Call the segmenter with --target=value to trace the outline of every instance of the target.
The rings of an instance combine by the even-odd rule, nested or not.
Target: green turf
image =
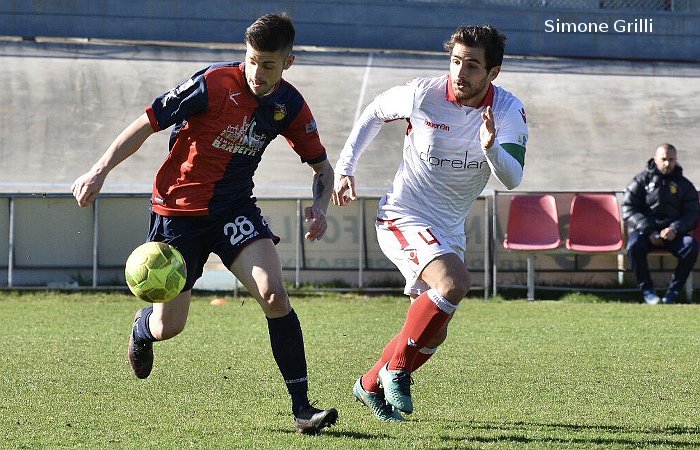
[[[571,295],[560,301],[501,301],[465,300],[452,323],[448,340],[433,359],[416,374],[413,388],[415,411],[404,424],[384,424],[373,419],[368,409],[353,401],[351,390],[355,379],[375,361],[385,343],[399,329],[405,316],[406,301],[399,297],[367,297],[345,294],[292,298],[304,328],[310,371],[311,397],[321,407],[336,406],[340,414],[339,424],[320,436],[298,436],[293,429],[286,390],[272,361],[264,318],[254,301],[229,298],[227,306],[211,306],[207,295],[194,299],[187,329],[174,340],[156,345],[155,369],[147,380],[133,378],[125,358],[128,333],[134,311],[144,303],[126,295],[93,293],[64,294],[39,292],[17,293],[0,290],[0,448],[142,448],[165,449],[196,448],[290,449],[439,448],[694,448],[700,446],[700,376],[698,319],[700,305],[649,306],[640,304],[596,301],[594,296]]]

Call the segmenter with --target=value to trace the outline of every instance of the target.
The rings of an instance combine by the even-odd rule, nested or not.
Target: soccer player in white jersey
[[[506,38],[490,25],[459,27],[444,45],[450,54],[449,73],[435,78],[417,78],[404,85],[394,87],[377,96],[364,111],[352,130],[336,164],[333,202],[342,207],[356,199],[354,172],[360,155],[377,134],[386,121],[405,118],[409,123],[403,147],[403,160],[387,193],[379,202],[376,225],[378,240],[383,251],[406,277],[405,293],[412,299],[403,328],[386,346],[376,364],[354,384],[355,398],[370,408],[378,419],[388,421],[403,421],[402,412],[408,414],[414,410],[410,391],[411,375],[434,354],[438,346],[446,340],[448,323],[470,287],[469,274],[464,259],[466,243],[465,222],[476,199],[492,174],[508,189],[518,187],[523,175],[525,149],[528,133],[523,103],[509,92],[491,83],[500,73]]]

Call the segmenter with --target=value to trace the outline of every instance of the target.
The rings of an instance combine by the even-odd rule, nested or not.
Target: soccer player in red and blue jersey
[[[260,304],[267,319],[273,355],[291,397],[295,426],[299,432],[313,434],[337,422],[337,412],[334,408],[321,410],[311,406],[308,399],[307,367],[301,325],[284,288],[280,259],[274,245],[279,241],[263,218],[253,195],[253,175],[268,144],[281,134],[302,160],[313,168],[313,204],[304,211],[310,225],[305,237],[311,241],[322,239],[327,227],[325,215],[333,188],[333,171],[319,137],[313,115],[300,93],[281,76],[295,62],[292,52],[295,30],[291,19],[285,14],[268,14],[257,19],[245,32],[246,53],[244,62],[220,63],[209,66],[153,101],[146,111],[122,132],[90,170],[75,180],[71,189],[80,207],[90,205],[98,194],[108,173],[121,162],[137,151],[151,134],[172,127],[169,154],[157,173],[153,186],[148,240],[170,243],[181,252],[186,262],[187,280],[182,292],[173,300],[141,309],[136,314],[129,341],[129,360],[137,378],[148,378],[153,365],[153,342],[169,339],[179,334],[186,326],[193,284],[201,275],[209,255],[214,252]]]

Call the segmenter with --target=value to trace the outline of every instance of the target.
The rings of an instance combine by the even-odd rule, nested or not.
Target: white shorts
[[[383,252],[402,273],[406,280],[404,291],[405,295],[418,295],[430,288],[424,281],[419,278],[424,268],[437,257],[446,254],[455,253],[463,262],[466,244],[466,235],[445,236],[431,224],[414,217],[405,217],[394,219],[385,219],[377,217],[376,228],[378,243]]]

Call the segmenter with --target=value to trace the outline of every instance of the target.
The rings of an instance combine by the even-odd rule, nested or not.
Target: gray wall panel
[[[508,52],[512,54],[629,59],[658,59],[692,61],[700,60],[700,49],[695,43],[699,37],[700,19],[697,8],[686,5],[679,11],[668,12],[645,8],[597,9],[598,2],[549,2],[550,7],[526,6],[532,3],[508,1],[501,5],[490,2],[457,2],[441,3],[389,0],[369,2],[357,1],[340,3],[319,0],[233,2],[221,0],[203,1],[124,1],[96,2],[77,0],[58,2],[45,1],[0,3],[0,28],[3,34],[29,37],[36,36],[81,37],[89,38],[241,43],[245,29],[255,18],[264,13],[285,10],[293,16],[297,25],[297,45],[438,51],[453,29],[462,24],[488,22],[502,29],[510,37]],[[562,22],[608,24],[610,31],[606,33],[545,33],[545,21],[558,19]],[[616,20],[652,19],[652,32],[620,33],[611,29]]]
[[[54,267],[90,267],[92,259],[93,237],[93,213],[91,208],[81,209],[71,197],[53,198],[39,196],[35,197],[17,198],[15,202],[15,268]]]

